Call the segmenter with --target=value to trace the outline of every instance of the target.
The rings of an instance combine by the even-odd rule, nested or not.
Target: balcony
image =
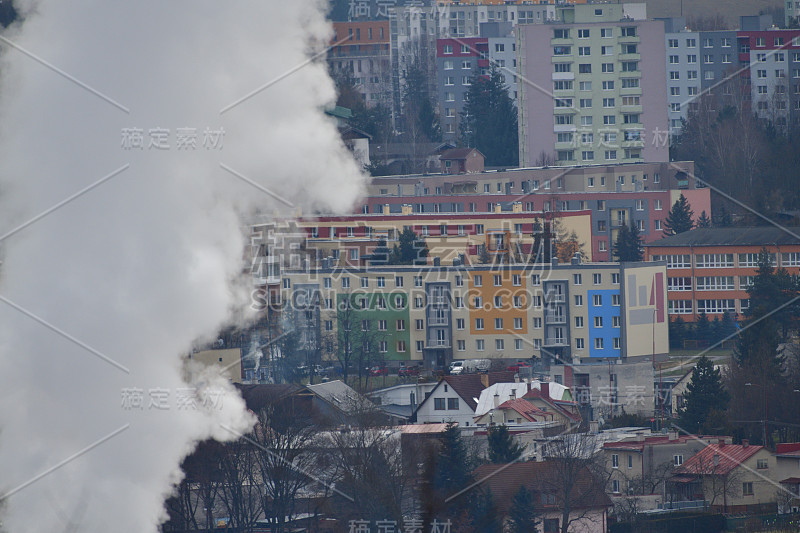
[[[545,339],[544,346],[547,347],[555,347],[568,346],[568,343],[566,339],[561,337],[555,337],[551,338],[549,337]]]
[[[448,348],[451,346],[450,345],[449,341],[445,340],[440,340],[436,339],[438,340],[431,340],[427,343],[427,347],[430,348]]]
[[[574,72],[552,72],[552,80],[555,81],[570,80],[574,80],[575,76]]]
[[[551,292],[546,294],[545,300],[549,303],[564,303],[566,300],[565,295],[562,293]]]
[[[566,324],[566,318],[564,314],[545,314],[545,324]]]
[[[447,317],[432,317],[428,319],[428,326],[435,326],[440,327],[449,325],[449,322]]]

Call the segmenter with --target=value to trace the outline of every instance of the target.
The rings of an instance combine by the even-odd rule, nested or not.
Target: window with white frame
[[[692,314],[692,300],[668,300],[668,314]]]

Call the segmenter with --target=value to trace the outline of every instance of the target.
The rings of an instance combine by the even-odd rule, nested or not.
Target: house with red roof
[[[555,384],[557,394],[551,394],[551,383],[545,382],[523,383],[508,385],[499,385],[485,389],[482,393],[476,413],[475,420],[475,425],[504,424],[520,424],[530,422],[555,422],[564,427],[580,425],[582,419],[576,402],[569,400],[557,400],[554,396],[561,398],[572,398],[568,391],[561,385]],[[493,397],[487,397],[492,395],[492,390],[496,391]],[[504,389],[509,389],[506,396]],[[492,400],[494,405],[489,404]]]
[[[707,507],[713,511],[732,513],[745,513],[774,512],[776,499],[780,485],[776,478],[779,474],[776,460],[770,452],[762,446],[752,446],[744,439],[741,445],[735,445],[724,442],[709,444],[677,468],[668,483],[668,492],[673,501],[690,501],[705,500]]]
[[[598,483],[587,468],[580,469],[574,477],[570,473],[570,483],[565,483],[565,469],[559,467],[555,460],[503,464],[487,464],[476,469],[472,477],[479,481],[476,490],[491,491],[498,513],[505,523],[515,495],[523,485],[532,493],[532,502],[534,511],[541,516],[541,524],[536,531],[559,532],[564,521],[568,522],[569,531],[579,531],[583,533],[605,533],[608,529],[608,515],[612,502],[603,490],[602,483]]]
[[[662,495],[664,491],[664,484],[670,477],[675,469],[681,466],[684,462],[711,443],[723,442],[732,443],[731,437],[712,437],[700,435],[679,435],[676,431],[665,434],[648,436],[638,435],[618,441],[604,443],[602,449],[606,466],[611,474],[608,491],[613,495]]]
[[[777,477],[780,484],[781,488],[777,496],[778,513],[795,513],[800,512],[800,443],[784,443],[782,444],[777,444],[774,455],[776,462]]]

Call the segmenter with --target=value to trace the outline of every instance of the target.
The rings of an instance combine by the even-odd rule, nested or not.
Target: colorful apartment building
[[[373,359],[420,361],[428,368],[443,369],[454,359],[517,359],[542,358],[547,365],[550,361],[617,360],[667,353],[666,277],[664,264],[581,263],[577,258],[571,264],[523,264],[496,266],[431,267],[395,266],[360,268],[340,268],[286,269],[281,272],[276,304],[297,310],[295,321],[300,329],[319,327],[321,357],[332,360],[345,343],[354,351],[367,349]],[[368,338],[368,349],[356,340]]]
[[[668,309],[671,317],[679,316],[685,321],[695,321],[703,311],[711,319],[721,316],[725,313],[741,316],[749,308],[749,298],[747,290],[757,272],[759,252],[766,247],[775,266],[786,269],[792,275],[800,275],[800,240],[788,230],[771,227],[701,228],[662,239],[645,245],[647,260],[665,262],[667,270]]]

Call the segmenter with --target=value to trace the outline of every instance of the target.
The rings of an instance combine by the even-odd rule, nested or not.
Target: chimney
[[[719,466],[720,460],[720,455],[718,454],[714,454],[713,457],[713,465],[715,466]]]
[[[742,439],[742,447],[744,448],[748,448],[749,446],[749,440],[747,439]]]
[[[516,398],[516,389],[512,389],[510,394],[510,398],[511,400],[515,400]]]
[[[541,382],[540,387],[541,393],[544,398],[548,399],[550,398],[549,387],[549,383],[547,382]]]
[[[499,393],[496,392],[494,395],[493,401],[493,405],[496,410],[499,406],[499,397],[500,399]]]
[[[410,204],[403,204],[401,207],[401,211],[402,215],[411,215],[412,213],[412,205]]]
[[[674,441],[678,440],[678,435],[677,431],[670,431],[668,435],[668,440],[670,441]]]
[[[512,212],[515,213],[522,213],[522,203],[520,202],[514,202],[512,205]]]
[[[494,207],[494,213],[502,213],[502,206],[500,203],[496,203]]]
[[[384,204],[383,207],[383,215],[389,215],[390,213],[390,205],[388,204]]]
[[[484,373],[480,374],[480,379],[482,384],[484,388],[488,388],[489,387],[489,383],[488,374]]]

